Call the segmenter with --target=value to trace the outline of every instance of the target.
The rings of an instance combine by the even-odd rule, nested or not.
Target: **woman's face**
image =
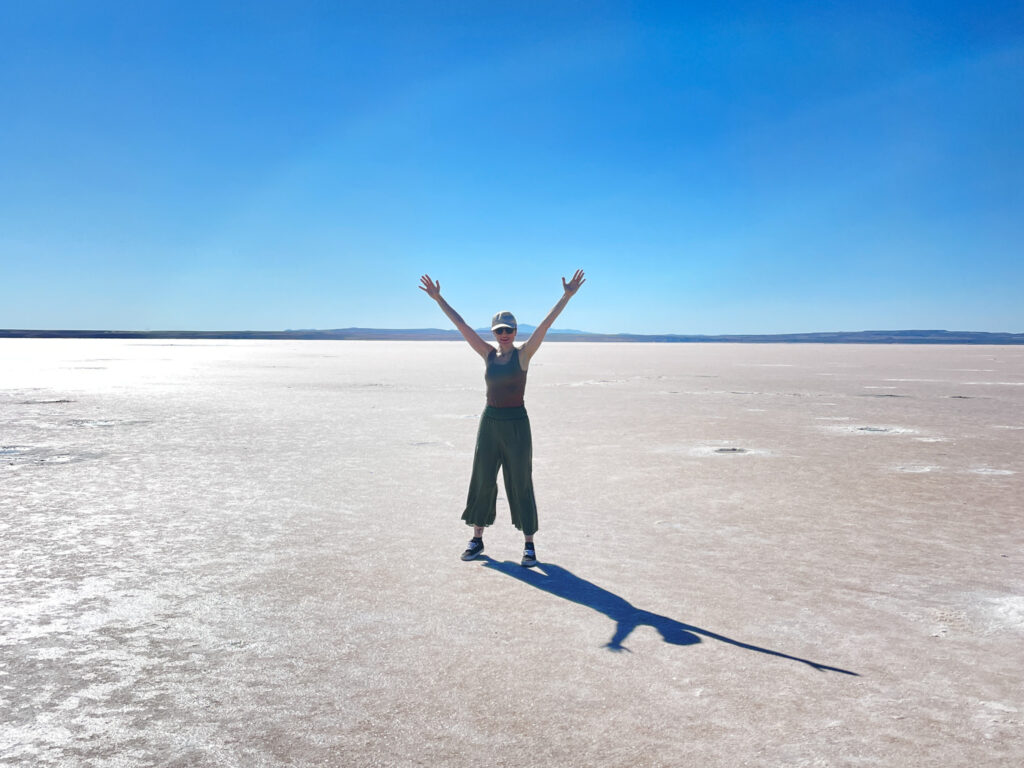
[[[501,327],[493,330],[496,339],[501,347],[506,347],[512,344],[516,335],[516,329],[505,327]]]

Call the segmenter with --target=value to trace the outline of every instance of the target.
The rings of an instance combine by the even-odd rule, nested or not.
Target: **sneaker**
[[[483,542],[477,542],[471,540],[468,544],[466,549],[461,556],[462,561],[468,561],[475,558],[484,551],[484,547]]]
[[[525,546],[521,565],[525,567],[533,567],[537,565],[537,561],[534,546],[531,544],[526,544]]]

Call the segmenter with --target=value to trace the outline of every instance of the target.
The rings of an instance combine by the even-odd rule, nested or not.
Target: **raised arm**
[[[577,270],[569,282],[562,278],[563,290],[563,295],[546,317],[520,349],[519,356],[521,365],[525,370],[530,360],[542,343],[547,332],[568,302],[585,281],[583,270]]]
[[[420,288],[436,301],[442,310],[454,324],[473,349],[486,360],[494,348],[478,335],[449,304],[441,297],[439,281],[432,281],[429,275],[422,275]]]

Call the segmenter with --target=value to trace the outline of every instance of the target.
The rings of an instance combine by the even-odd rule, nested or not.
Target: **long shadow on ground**
[[[498,562],[483,554],[479,559],[485,567],[499,572],[554,595],[598,611],[617,623],[614,635],[605,647],[613,651],[629,650],[621,644],[637,626],[646,625],[655,628],[666,642],[677,645],[690,645],[700,643],[703,636],[748,650],[800,662],[820,671],[829,671],[859,677],[855,672],[822,664],[776,651],[741,642],[719,634],[635,607],[623,598],[554,564],[546,563],[530,569],[510,561]]]

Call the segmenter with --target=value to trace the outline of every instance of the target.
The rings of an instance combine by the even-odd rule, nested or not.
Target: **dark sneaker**
[[[483,542],[477,542],[471,540],[466,549],[461,556],[462,561],[468,561],[475,558],[484,551],[484,547]]]
[[[521,565],[525,567],[533,567],[537,565],[536,553],[533,544],[526,544],[522,558]]]

